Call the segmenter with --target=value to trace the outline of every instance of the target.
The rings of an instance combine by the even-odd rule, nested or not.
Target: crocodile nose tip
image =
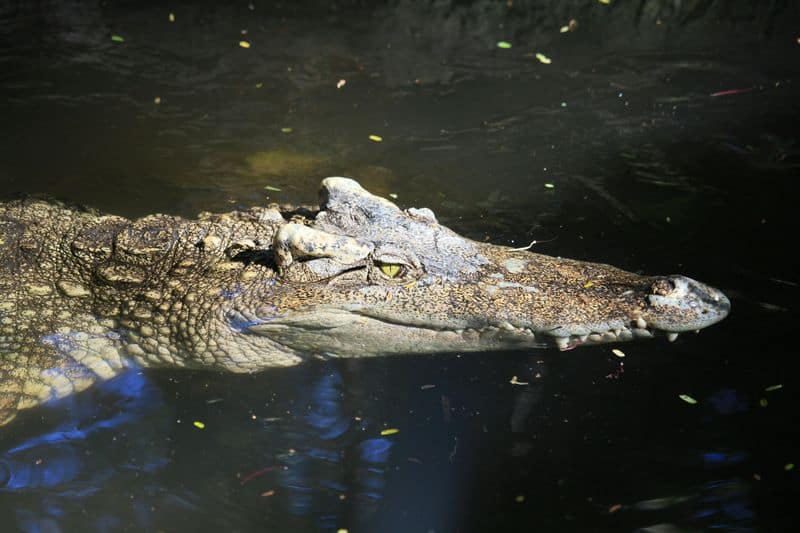
[[[727,316],[731,307],[730,301],[722,291],[708,285],[686,278],[690,283],[692,287],[692,291],[696,296],[699,301],[705,303],[707,307],[712,308],[721,319]]]

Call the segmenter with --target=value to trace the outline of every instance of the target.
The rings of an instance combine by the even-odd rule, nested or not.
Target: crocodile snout
[[[673,275],[656,278],[651,285],[651,294],[647,295],[648,311],[648,323],[661,330],[669,332],[680,332],[701,329],[720,321],[727,316],[730,310],[730,300],[720,291],[710,286],[681,275]]]

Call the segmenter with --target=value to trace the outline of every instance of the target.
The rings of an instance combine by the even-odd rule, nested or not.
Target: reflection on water
[[[0,6],[0,197],[40,192],[132,217],[158,211],[188,215],[268,202],[311,203],[321,176],[350,174],[379,195],[395,194],[400,205],[431,206],[443,222],[476,239],[520,246],[536,239],[538,252],[600,261],[652,273],[683,272],[723,288],[733,299],[733,314],[719,326],[668,345],[657,342],[626,345],[624,361],[600,346],[558,355],[550,352],[321,362],[250,376],[133,370],[85,393],[24,415],[0,433],[0,521],[26,531],[191,530],[474,531],[531,528],[547,531],[790,530],[798,487],[798,432],[791,422],[797,402],[796,358],[789,334],[796,329],[800,264],[786,251],[796,230],[797,167],[797,7],[791,3],[697,2],[384,2],[366,9],[357,2],[214,3],[192,6],[44,0]],[[536,51],[553,59],[548,66],[536,60]],[[680,401],[681,393],[697,399],[695,406]]]
[[[432,371],[427,375],[440,385],[419,384],[398,361],[401,382],[416,381],[405,407],[381,405],[376,400],[396,402],[404,393],[384,391],[385,374],[371,362],[331,363],[290,370],[276,380],[260,379],[243,383],[232,378],[217,388],[201,374],[178,373],[167,380],[192,399],[172,416],[152,379],[133,369],[85,394],[59,401],[50,409],[65,419],[46,431],[10,445],[0,457],[5,510],[21,531],[56,531],[90,527],[99,531],[120,528],[252,528],[265,519],[280,529],[388,529],[453,530],[470,517],[480,523],[511,527],[524,504],[542,512],[551,507],[569,521],[586,520],[652,531],[679,531],[706,528],[749,530],[754,525],[753,502],[749,483],[736,474],[749,461],[745,451],[689,448],[684,455],[670,456],[669,443],[626,443],[617,451],[596,442],[586,447],[592,436],[579,434],[605,418],[589,411],[571,422],[569,413],[583,409],[583,400],[570,400],[552,386],[560,371],[538,358],[517,359],[516,372],[535,371],[533,383],[500,395],[511,401],[495,407],[491,392],[496,383],[471,374],[484,363],[445,357],[445,373]],[[741,400],[733,390],[713,392],[703,417],[738,416]],[[623,475],[635,484],[618,486],[616,480],[628,463],[639,464],[638,454],[646,462],[657,461],[656,472],[682,471],[686,478],[643,478],[632,472]],[[480,505],[508,515],[476,516],[477,509],[451,508],[444,504],[468,500],[482,493]],[[470,377],[460,383],[446,378],[452,365]],[[573,458],[554,448],[562,446],[587,457]],[[192,425],[193,417],[205,419],[204,430]],[[394,421],[398,433],[380,434]],[[431,357],[421,365],[429,369],[437,364]],[[595,486],[583,486],[588,474]],[[567,427],[577,422],[577,434]]]

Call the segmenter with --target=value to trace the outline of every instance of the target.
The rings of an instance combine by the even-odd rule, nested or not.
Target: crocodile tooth
[[[560,350],[565,350],[568,348],[569,344],[569,338],[567,337],[555,337],[555,342],[557,346]]]
[[[641,329],[646,329],[647,327],[647,323],[642,317],[638,317],[636,320],[636,326]]]
[[[515,331],[516,328],[511,324],[507,321],[505,321],[500,324],[499,327],[508,331]]]
[[[671,332],[667,334],[667,339],[670,343],[671,342],[675,341],[678,337],[678,333],[674,332]]]
[[[579,336],[579,339],[581,343],[586,342],[589,336],[588,334],[584,335]]]

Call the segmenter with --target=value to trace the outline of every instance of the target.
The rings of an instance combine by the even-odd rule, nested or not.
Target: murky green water
[[[799,47],[789,29],[797,8],[720,7],[714,2],[692,4],[681,19],[666,2],[640,2],[638,9],[584,2],[508,6],[504,3],[391,3],[377,7],[327,4],[163,6],[59,2],[0,8],[0,173],[2,199],[39,192],[132,217],[162,211],[186,215],[268,202],[313,202],[321,177],[347,174],[379,194],[395,194],[400,205],[429,206],[453,229],[477,239],[521,246],[536,238],[541,253],[613,263],[629,270],[687,274],[725,290],[734,310],[724,323],[671,344],[657,342],[623,345],[624,360],[603,346],[567,352],[496,353],[320,362],[246,377],[176,371],[132,373],[59,406],[29,413],[0,433],[1,457],[18,475],[0,494],[1,522],[25,531],[153,530],[170,531],[459,531],[512,530],[562,531],[705,530],[789,530],[798,490],[798,433],[792,422],[798,387],[793,336],[797,320],[798,264],[792,255],[800,158],[796,136]],[[572,16],[579,22],[574,32],[558,33]],[[679,400],[680,393],[698,399],[695,406]],[[512,375],[530,385],[511,385]]]

